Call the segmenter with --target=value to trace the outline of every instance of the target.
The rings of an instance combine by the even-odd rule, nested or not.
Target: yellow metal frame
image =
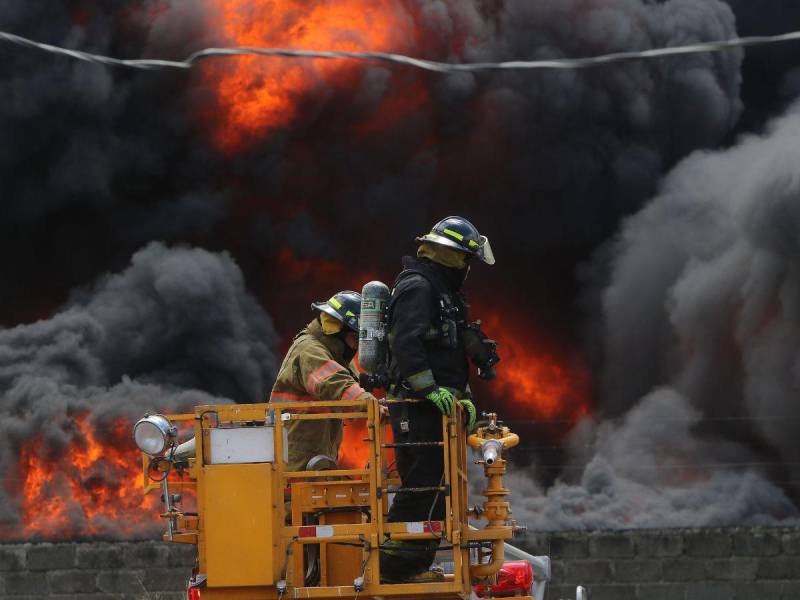
[[[355,599],[359,596],[466,599],[471,595],[474,577],[470,572],[470,542],[491,542],[496,546],[512,536],[512,527],[494,522],[482,530],[470,530],[468,521],[467,440],[460,408],[442,421],[444,464],[444,484],[451,490],[445,497],[445,518],[441,533],[408,533],[406,523],[387,523],[387,481],[383,474],[386,445],[379,406],[393,401],[371,401],[299,402],[240,405],[198,406],[193,415],[167,416],[172,421],[193,420],[197,442],[196,455],[190,466],[189,475],[197,489],[198,517],[177,516],[178,531],[173,533],[172,541],[198,543],[198,573],[206,573],[209,556],[220,552],[218,548],[210,549],[208,543],[223,539],[237,551],[251,550],[270,563],[263,572],[270,573],[274,581],[269,585],[249,585],[235,577],[217,577],[218,581],[239,581],[241,585],[216,585],[211,579],[202,591],[203,598],[248,599],[279,599],[277,581],[285,580],[288,594],[296,598]],[[263,485],[271,487],[261,498],[272,498],[266,518],[260,505],[248,509],[229,488],[237,485],[236,476],[226,479],[225,501],[233,512],[253,510],[258,524],[268,518],[271,528],[271,539],[264,540],[264,530],[243,534],[236,545],[228,532],[207,531],[207,510],[217,510],[215,495],[224,491],[207,488],[215,483],[209,473],[220,466],[207,464],[208,432],[214,426],[253,423],[268,423],[274,427],[274,463],[264,463],[257,483],[241,479],[241,486]],[[284,420],[367,419],[368,468],[325,471],[288,471],[284,462]],[[452,546],[454,572],[441,583],[411,584],[381,584],[379,577],[379,548],[386,539],[436,539],[441,537],[443,543]],[[302,547],[306,544],[319,544],[322,549],[330,544],[361,545],[359,570],[363,569],[364,589],[358,593],[353,585],[323,585],[304,588]],[[370,517],[353,522],[330,524],[331,538],[300,537],[303,526],[302,515],[318,504],[311,496],[327,499],[318,506],[350,508],[367,507]],[[332,413],[302,413],[312,407],[316,409],[323,407],[349,411]],[[145,492],[156,489],[148,479],[145,458]],[[283,501],[285,490],[291,490],[288,506]],[[334,501],[326,496],[330,490]],[[230,515],[234,520],[242,516]]]

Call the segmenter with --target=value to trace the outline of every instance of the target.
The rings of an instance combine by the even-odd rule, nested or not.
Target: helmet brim
[[[418,243],[422,243],[427,242],[437,244],[457,250],[465,254],[477,256],[480,260],[489,265],[495,265],[495,258],[489,241],[486,236],[480,236],[480,245],[476,250],[472,251],[467,250],[463,246],[448,238],[432,232],[414,239]]]
[[[342,316],[334,309],[325,302],[318,302],[311,305],[312,309],[320,311],[325,313],[343,323],[344,323]]]
[[[440,245],[454,249],[465,254],[472,254],[458,243],[443,236],[440,236],[433,233],[428,234],[415,238],[416,242],[421,244],[427,242]]]
[[[348,316],[345,318],[340,314],[326,302],[311,303],[312,309],[324,312],[342,323],[345,328],[351,331],[358,333],[358,325],[359,321],[357,316]]]

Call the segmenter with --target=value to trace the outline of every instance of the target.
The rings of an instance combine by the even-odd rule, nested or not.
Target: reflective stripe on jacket
[[[315,319],[303,330],[296,337],[288,351],[279,370],[270,398],[271,402],[330,401],[354,401],[367,394],[358,383],[356,376],[347,366],[351,358],[343,341],[337,337],[324,335],[319,322]],[[319,408],[311,412],[332,412],[327,408]]]

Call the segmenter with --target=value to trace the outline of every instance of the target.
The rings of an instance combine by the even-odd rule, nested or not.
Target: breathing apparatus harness
[[[501,360],[496,351],[496,342],[488,337],[481,329],[481,321],[468,322],[468,305],[461,293],[452,294],[423,262],[403,270],[398,276],[393,286],[392,293],[403,279],[415,274],[422,276],[432,285],[438,297],[438,315],[422,337],[425,342],[437,342],[440,347],[447,349],[455,349],[462,340],[467,356],[478,369],[478,376],[486,380],[491,380],[497,375],[494,366]],[[386,366],[389,362],[388,337],[388,323],[391,303],[384,300],[385,307],[381,314],[382,322],[376,331],[383,331],[379,341],[385,346],[381,354],[385,357],[372,371],[368,369],[360,378],[362,387],[369,390],[378,387],[387,387],[392,384],[410,391],[410,387],[403,382],[390,382]],[[372,340],[376,338],[373,333],[366,333],[362,326],[360,342],[363,346],[365,339]],[[363,302],[375,306],[366,285],[363,292]]]
[[[428,268],[424,263],[405,269],[398,277],[394,287],[404,278],[417,273],[431,284],[438,295],[439,310],[437,319],[423,336],[424,341],[432,342],[437,340],[442,348],[451,349],[458,347],[460,339],[463,343],[466,353],[471,362],[477,367],[479,377],[486,380],[494,379],[496,375],[495,365],[499,362],[500,358],[496,351],[497,342],[491,339],[481,330],[481,320],[470,322],[468,315],[469,306],[460,291],[454,294],[445,288],[439,279]]]

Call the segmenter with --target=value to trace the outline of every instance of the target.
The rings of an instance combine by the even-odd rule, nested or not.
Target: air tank
[[[364,371],[374,375],[384,363],[387,349],[386,311],[391,293],[387,285],[379,281],[370,281],[362,287],[362,300],[359,324],[359,364]]]

